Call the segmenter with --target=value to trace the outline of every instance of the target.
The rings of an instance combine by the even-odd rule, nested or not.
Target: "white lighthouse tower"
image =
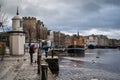
[[[23,30],[23,21],[21,16],[19,16],[18,8],[17,6],[17,10],[16,17],[15,15],[12,19],[12,31],[8,32],[10,33],[10,51],[12,55],[24,55],[24,51],[25,37],[25,32]]]

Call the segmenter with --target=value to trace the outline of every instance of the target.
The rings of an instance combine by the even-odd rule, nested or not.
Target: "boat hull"
[[[88,48],[91,49],[95,49],[95,46],[93,45],[89,45]]]
[[[72,45],[70,46],[68,46],[67,52],[70,53],[81,53],[81,54],[85,53],[85,49],[84,46]]]

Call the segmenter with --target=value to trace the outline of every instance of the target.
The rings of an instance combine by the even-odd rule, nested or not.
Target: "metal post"
[[[53,47],[52,54],[52,59],[54,56],[54,49]]]
[[[41,80],[48,80],[48,64],[42,64],[41,68],[42,66],[42,71]]]
[[[52,59],[53,57],[53,49],[52,51]]]
[[[38,64],[38,74],[40,74],[40,63],[41,65],[40,61],[41,57],[39,53],[38,54],[38,62],[37,60]]]
[[[40,40],[39,42],[38,51],[37,58],[38,70],[38,74],[41,74],[41,60],[40,49],[39,50],[40,46]]]

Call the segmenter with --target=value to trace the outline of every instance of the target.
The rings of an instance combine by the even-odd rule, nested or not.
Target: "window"
[[[20,27],[23,27],[23,22],[24,21],[20,20]]]

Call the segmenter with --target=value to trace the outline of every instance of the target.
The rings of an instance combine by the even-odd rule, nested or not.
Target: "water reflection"
[[[109,80],[113,79],[111,80],[119,80],[120,78],[120,74],[119,76],[120,70],[120,65],[119,61],[120,57],[120,51],[116,49],[95,49],[93,50],[86,50],[86,51],[84,55],[85,56],[81,56],[81,54],[69,54],[66,56],[62,56],[59,61],[60,63],[60,67],[58,76],[55,78],[58,80],[62,79],[63,80],[89,80],[93,78],[94,77],[100,79]],[[64,76],[65,74],[69,74],[65,76]]]
[[[84,57],[85,55],[85,53],[67,53],[67,56],[76,57]]]

